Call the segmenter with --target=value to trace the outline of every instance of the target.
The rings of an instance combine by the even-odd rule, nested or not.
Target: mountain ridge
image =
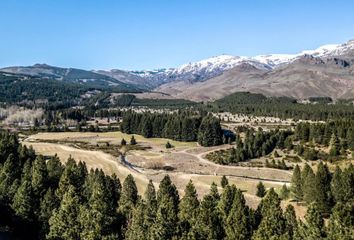
[[[71,81],[83,84],[96,85],[108,87],[120,86],[126,88],[141,89],[145,91],[152,91],[164,93],[172,97],[183,97],[187,99],[202,100],[215,99],[233,91],[253,91],[267,94],[282,95],[289,95],[296,98],[329,94],[332,98],[345,97],[351,97],[352,77],[353,73],[352,66],[354,62],[354,40],[350,40],[342,44],[327,44],[313,50],[305,50],[295,54],[273,54],[259,55],[252,57],[242,56],[222,55],[184,64],[176,68],[134,71],[127,71],[118,69],[106,70],[94,70],[90,71],[73,68],[61,68],[43,64],[37,64],[25,67],[20,66],[3,68],[0,71],[54,79],[61,81]],[[291,90],[302,89],[306,94],[293,93],[283,85],[285,83],[295,88]],[[208,86],[214,86],[209,98],[205,97],[206,93],[210,92]],[[344,87],[336,87],[334,92],[330,90],[330,86],[337,86],[338,84]],[[348,71],[338,68],[339,67],[349,68]],[[199,94],[202,88],[206,92]],[[311,65],[311,71],[307,68]],[[346,91],[341,93],[335,91]],[[307,83],[303,78],[308,79]]]

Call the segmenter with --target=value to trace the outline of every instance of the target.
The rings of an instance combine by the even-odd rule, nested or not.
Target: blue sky
[[[354,1],[328,0],[252,0],[144,0],[34,0],[0,0],[0,66],[21,65],[31,65],[37,63],[45,63],[58,66],[88,69],[150,69],[177,66],[181,64],[222,54],[243,55],[250,56],[271,53],[296,53],[305,49],[312,49],[324,44],[341,43],[354,38]]]

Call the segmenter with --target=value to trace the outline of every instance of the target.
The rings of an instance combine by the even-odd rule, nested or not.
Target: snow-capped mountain
[[[284,65],[291,63],[305,55],[311,55],[315,57],[331,57],[344,55],[351,51],[354,51],[354,39],[343,44],[331,44],[322,46],[314,50],[306,50],[296,54],[276,54],[260,55],[252,57],[243,56],[221,55],[195,62],[184,64],[176,68],[153,70],[155,71],[133,71],[129,73],[138,75],[152,82],[155,86],[174,81],[185,81],[194,82],[203,81],[217,76],[228,70],[245,63],[253,66],[261,70],[271,70]]]

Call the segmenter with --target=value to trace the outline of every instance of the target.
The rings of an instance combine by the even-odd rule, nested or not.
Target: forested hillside
[[[140,91],[135,88],[124,85],[120,86],[104,86],[92,83],[90,84],[82,84],[77,82],[67,81],[63,81],[49,78],[37,77],[25,75],[19,75],[4,73],[0,73],[0,102],[8,104],[17,104],[26,106],[47,107],[61,108],[74,106],[86,101],[84,95],[88,93],[88,96],[100,94],[98,93],[102,92],[110,93],[115,92],[121,93],[124,92],[136,92]]]

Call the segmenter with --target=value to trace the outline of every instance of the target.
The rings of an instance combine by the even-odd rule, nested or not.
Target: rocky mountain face
[[[334,98],[354,98],[354,42],[353,40],[341,45],[326,45],[311,51],[304,51],[298,54],[290,55],[262,55],[251,58],[239,57],[240,61],[227,61],[231,64],[224,64],[218,63],[218,66],[224,66],[223,70],[217,67],[218,71],[211,71],[216,75],[197,81],[194,77],[189,77],[172,81],[161,85],[155,90],[177,98],[184,98],[199,101],[206,101],[220,98],[232,93],[239,91],[247,91],[261,93],[270,96],[289,96],[300,99],[317,96],[328,96]],[[201,64],[190,64],[180,68],[190,72],[199,72]],[[214,69],[209,61],[210,69]],[[180,72],[180,70],[175,70],[175,72]],[[203,70],[202,73],[207,72]]]

